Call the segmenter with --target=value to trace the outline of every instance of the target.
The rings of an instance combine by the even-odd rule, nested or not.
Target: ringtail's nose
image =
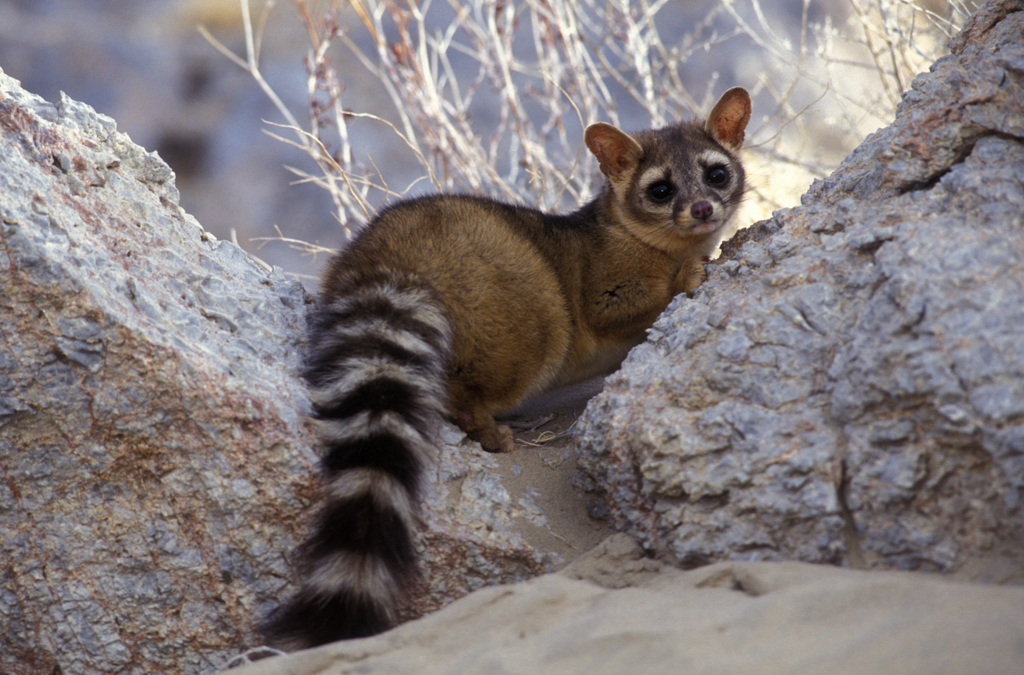
[[[693,204],[691,208],[691,214],[694,219],[700,221],[705,221],[712,217],[714,213],[714,208],[712,204],[706,200],[702,200]]]

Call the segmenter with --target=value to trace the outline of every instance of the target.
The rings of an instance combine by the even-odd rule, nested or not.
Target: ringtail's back
[[[271,643],[292,649],[377,633],[393,625],[396,599],[416,571],[414,536],[420,479],[434,455],[434,429],[447,416],[487,450],[505,452],[514,448],[510,429],[495,424],[494,415],[514,407],[529,395],[613,370],[675,295],[693,290],[703,279],[703,264],[716,247],[744,192],[745,178],[739,154],[751,108],[747,91],[737,88],[726,91],[705,121],[687,122],[630,135],[602,122],[586,128],[585,142],[608,180],[597,198],[570,215],[553,215],[480,197],[438,195],[402,201],[383,210],[329,266],[322,280],[321,304],[309,332],[305,371],[323,450],[322,470],[327,482],[326,500],[300,553],[303,565],[299,593],[270,616],[264,630]]]

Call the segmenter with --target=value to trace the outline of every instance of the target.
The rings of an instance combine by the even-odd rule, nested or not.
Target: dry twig
[[[312,157],[321,175],[292,169],[301,182],[313,182],[331,193],[339,221],[351,235],[351,222],[367,220],[380,202],[409,193],[391,189],[372,157],[363,165],[350,125],[362,119],[379,124],[382,131],[396,135],[435,190],[479,193],[549,209],[569,209],[593,197],[601,181],[590,156],[580,151],[584,125],[600,119],[632,128],[660,125],[701,114],[727,85],[742,84],[755,93],[759,115],[748,132],[749,166],[772,166],[771,175],[791,175],[802,187],[834,166],[866,133],[889,120],[912,76],[936,57],[945,37],[960,26],[971,8],[962,0],[948,0],[944,9],[922,9],[907,0],[800,0],[799,6],[766,8],[760,0],[708,0],[685,21],[672,21],[681,5],[661,0],[291,0],[311,42],[306,58],[309,126],[303,127],[259,74],[259,47],[267,11],[254,29],[246,0],[241,0],[245,30],[246,57],[235,55],[204,30],[210,43],[254,77],[282,115],[288,135],[269,132]],[[356,110],[344,104],[347,91],[336,61],[349,79],[359,67],[382,88],[394,110]],[[765,213],[783,202],[778,185],[752,192]],[[737,70],[751,58],[759,65],[752,71]],[[346,11],[358,20],[345,22]]]

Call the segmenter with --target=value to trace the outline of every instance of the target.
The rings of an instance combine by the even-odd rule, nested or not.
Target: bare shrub
[[[548,209],[570,209],[593,197],[601,179],[581,140],[585,125],[606,120],[629,130],[702,115],[727,86],[745,85],[755,97],[755,117],[748,135],[746,159],[754,187],[741,223],[749,223],[796,199],[812,178],[826,174],[869,132],[889,122],[912,77],[943,52],[946,37],[958,29],[974,6],[963,0],[934,0],[920,6],[903,0],[796,0],[765,7],[760,0],[718,0],[699,3],[645,0],[292,0],[293,9],[309,34],[310,48],[305,58],[309,107],[301,124],[260,75],[258,54],[261,30],[271,4],[266,6],[254,26],[246,0],[241,0],[247,47],[245,58],[233,54],[206,34],[221,51],[252,74],[277,106],[284,120],[269,131],[313,159],[318,173],[292,169],[301,181],[312,181],[331,193],[338,221],[350,236],[384,200],[422,190],[478,193]],[[400,139],[405,157],[374,158],[359,140],[369,134],[391,134]],[[357,78],[367,78],[385,92],[388,105],[366,110],[346,86]],[[418,176],[397,188],[390,174],[412,162]]]

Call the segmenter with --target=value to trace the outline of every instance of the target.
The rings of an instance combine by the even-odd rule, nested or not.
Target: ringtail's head
[[[725,92],[713,108],[706,121],[685,122],[629,135],[606,123],[596,123],[586,129],[584,139],[588,148],[598,160],[611,192],[610,204],[616,220],[642,241],[671,255],[679,254],[705,242],[713,249],[719,243],[725,226],[741,201],[745,186],[745,175],[739,154],[751,113],[751,101],[746,89],[736,87]]]

